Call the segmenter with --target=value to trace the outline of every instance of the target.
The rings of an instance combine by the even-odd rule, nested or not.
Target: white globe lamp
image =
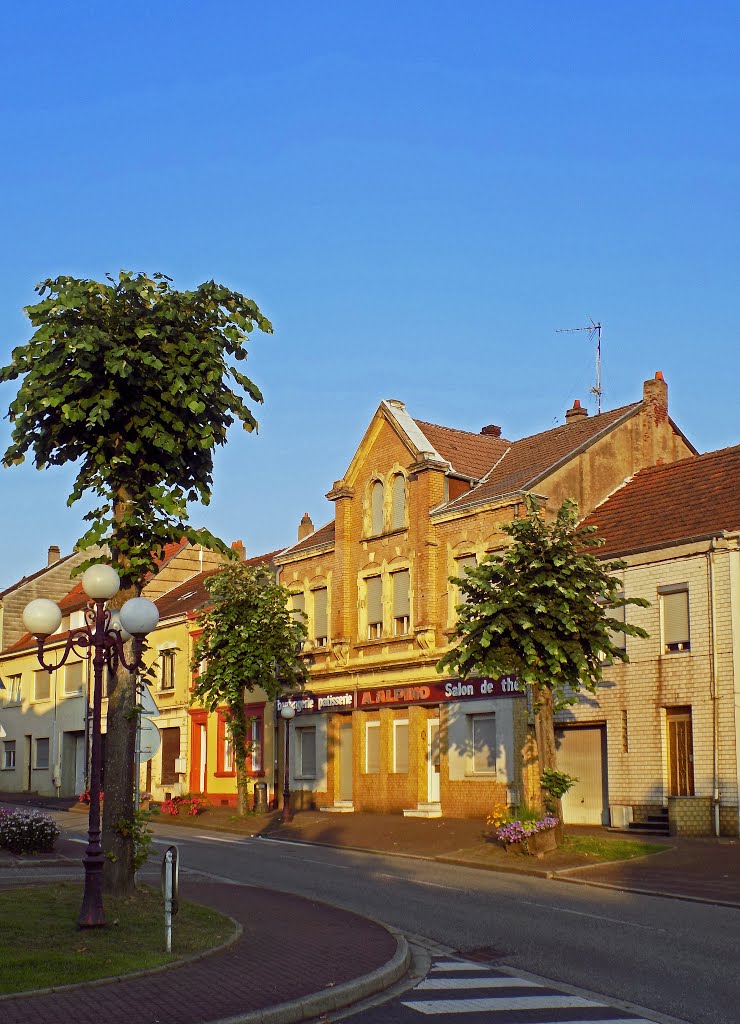
[[[82,586],[86,594],[94,600],[108,600],[114,597],[120,588],[120,577],[110,565],[102,564],[96,564],[89,567],[82,575]]]
[[[110,627],[118,631],[123,641],[125,642],[131,639],[131,634],[121,625],[120,616],[120,611],[116,609],[110,612]]]
[[[140,637],[146,635],[155,628],[159,620],[159,613],[155,603],[145,598],[138,597],[127,600],[120,610],[119,621],[124,630],[133,636]]]
[[[38,638],[45,638],[56,632],[61,624],[62,618],[62,612],[56,603],[48,599],[38,598],[26,605],[22,617],[24,626],[27,631]]]

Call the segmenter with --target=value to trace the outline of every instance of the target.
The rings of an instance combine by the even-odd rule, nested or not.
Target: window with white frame
[[[472,771],[476,774],[491,774],[496,772],[496,718],[494,713],[469,715],[469,722],[472,757]]]
[[[22,674],[14,674],[7,677],[5,681],[7,698],[7,704],[20,704],[22,697]]]
[[[410,573],[408,568],[391,574],[393,599],[393,636],[409,634],[410,629]]]
[[[371,498],[370,502],[371,506],[371,536],[377,536],[383,533],[384,527],[384,488],[382,482],[376,480],[371,487]]]
[[[175,687],[175,677],[176,653],[174,649],[167,649],[159,651],[160,661],[160,690],[173,690]]]
[[[3,769],[14,769],[16,766],[16,740],[5,740],[3,744]]]
[[[302,778],[316,778],[316,726],[301,726],[294,729],[296,751],[295,756],[296,776]]]
[[[382,585],[382,577],[378,575],[367,578],[365,582],[366,592],[367,622],[367,639],[377,639],[382,636],[383,630]]]
[[[676,653],[690,650],[690,629],[689,596],[688,585],[686,583],[657,588],[661,607],[661,619],[663,635],[663,653]]]
[[[50,673],[44,670],[38,670],[34,672],[34,688],[33,692],[35,701],[41,701],[50,699],[51,685]]]
[[[400,473],[393,476],[392,487],[392,512],[391,523],[392,529],[402,529],[406,524],[406,481],[404,475]]]
[[[365,722],[365,772],[368,774],[378,774],[380,771],[380,723],[376,721]]]
[[[249,736],[250,744],[250,759],[252,772],[258,772],[262,770],[262,743],[261,720],[255,717],[251,720]],[[314,775],[315,773],[315,755],[314,757]]]
[[[313,615],[313,637],[312,637],[314,644],[318,647],[323,647],[327,645],[328,641],[328,624],[327,620],[328,602],[328,591],[326,587],[322,587],[312,591]]]
[[[455,558],[455,577],[461,579],[465,579],[467,574],[466,570],[476,568],[477,564],[477,559],[475,554],[468,554]],[[462,590],[456,585],[455,605],[467,603],[467,596]]]
[[[408,773],[409,767],[409,724],[408,720],[402,719],[393,721],[393,769],[394,773]]]
[[[222,741],[222,772],[233,772],[235,768],[234,759],[234,748],[233,739],[227,726],[224,730]]]
[[[68,696],[80,694],[83,688],[83,667],[84,663],[81,661],[75,661],[67,664],[64,669],[64,694]]]
[[[44,738],[36,738],[34,742],[34,769],[49,769],[49,763],[50,742],[48,737]]]

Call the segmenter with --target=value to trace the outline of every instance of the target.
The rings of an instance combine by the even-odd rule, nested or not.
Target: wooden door
[[[666,708],[669,796],[694,796],[693,758],[693,738],[691,708],[687,707]]]

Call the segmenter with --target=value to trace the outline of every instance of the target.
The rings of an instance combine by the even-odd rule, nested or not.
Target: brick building
[[[436,663],[447,648],[459,596],[447,579],[507,542],[500,527],[522,512],[525,491],[539,495],[549,516],[570,496],[586,514],[642,468],[689,458],[697,453],[667,414],[667,387],[660,373],[645,383],[641,401],[591,417],[576,401],[559,427],[515,441],[504,440],[498,426],[486,426],[477,434],[415,420],[401,401],[382,401],[343,477],[327,492],[336,509],[333,520],[315,531],[306,516],[300,526],[298,543],[276,556],[280,582],[291,591],[294,610],[307,616],[309,635],[307,650],[312,656],[311,692],[295,702],[298,713],[291,727],[291,785],[296,805],[331,810],[401,811],[418,815],[472,816],[485,814],[495,801],[518,802],[536,785],[537,770],[525,698],[512,680],[448,680],[437,675]]]
[[[587,520],[606,541],[602,554],[624,560],[624,594],[649,599],[650,607],[627,606],[628,621],[647,630],[649,638],[623,637],[630,662],[608,667],[603,687],[560,715],[559,766],[582,780],[564,798],[565,821],[623,824],[669,813],[671,830],[682,833],[739,835],[738,798],[740,775],[740,446],[643,470],[593,511]]]

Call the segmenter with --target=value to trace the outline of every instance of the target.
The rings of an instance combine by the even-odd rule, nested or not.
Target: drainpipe
[[[709,608],[710,640],[711,653],[710,660],[710,695],[712,703],[712,738],[713,760],[713,790],[714,834],[718,837],[720,833],[719,775],[718,754],[718,704],[717,681],[718,674],[717,659],[715,589],[714,574],[714,558],[716,539],[712,537],[710,543],[710,550],[706,553],[707,565]]]

